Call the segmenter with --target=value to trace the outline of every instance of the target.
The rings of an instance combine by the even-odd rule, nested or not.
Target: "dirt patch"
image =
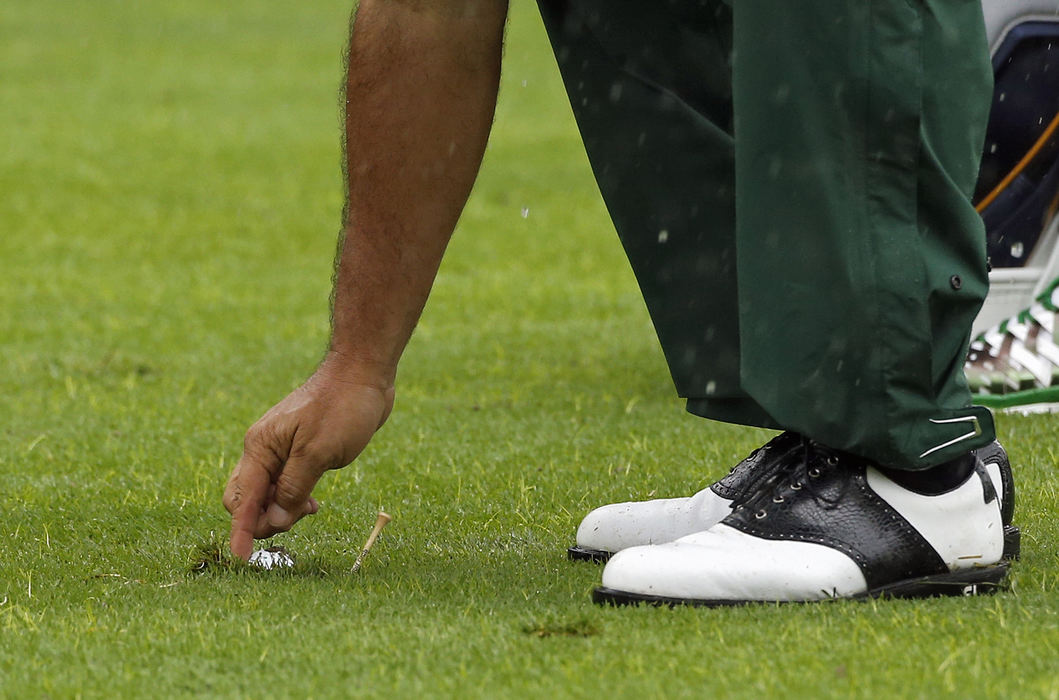
[[[523,627],[523,633],[540,638],[557,637],[589,637],[598,635],[602,632],[594,623],[586,619],[581,619],[576,621],[558,622],[551,622],[539,624],[528,624]]]
[[[189,558],[189,569],[191,573],[199,574],[211,571],[225,571],[233,569],[236,565],[234,559],[228,552],[223,543],[215,542],[209,542],[198,545],[194,550]]]

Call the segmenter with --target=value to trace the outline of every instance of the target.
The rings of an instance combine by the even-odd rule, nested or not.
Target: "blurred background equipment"
[[[995,74],[995,90],[981,170],[974,201],[986,224],[991,290],[974,326],[974,336],[1029,307],[1059,274],[1059,219],[1056,215],[1059,191],[1059,59],[1059,0],[982,0]]]

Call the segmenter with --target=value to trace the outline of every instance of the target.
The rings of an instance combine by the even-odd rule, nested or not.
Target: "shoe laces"
[[[789,430],[774,437],[765,444],[754,449],[747,458],[734,465],[722,482],[733,477],[745,476],[745,486],[742,490],[742,494],[733,500],[737,503],[756,492],[761,484],[775,475],[784,464],[785,455],[781,454],[761,465],[760,460],[766,456],[769,451],[780,449],[781,443],[788,441],[793,436],[804,439]]]
[[[734,510],[749,510],[758,521],[767,517],[769,509],[805,494],[826,510],[837,506],[844,496],[849,481],[845,481],[837,494],[829,495],[823,492],[818,485],[820,479],[827,471],[837,468],[842,461],[839,453],[801,435],[801,445],[780,461],[777,468],[752,489],[748,489],[746,493],[734,503]]]

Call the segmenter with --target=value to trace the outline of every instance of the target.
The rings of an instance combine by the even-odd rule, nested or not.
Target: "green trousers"
[[[962,370],[971,326],[988,289],[983,223],[970,203],[991,99],[992,76],[979,0],[538,0],[596,179],[640,285],[679,393],[693,414],[729,422],[791,430],[894,468],[923,469],[984,445],[995,437],[988,410],[972,406]]]

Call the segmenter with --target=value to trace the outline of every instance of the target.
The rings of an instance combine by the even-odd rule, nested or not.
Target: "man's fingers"
[[[253,539],[266,538],[288,530],[303,517],[317,513],[320,505],[310,494],[325,471],[342,466],[359,453],[379,422],[378,413],[386,407],[373,398],[379,391],[360,389],[354,396],[335,405],[333,392],[324,385],[325,392],[312,379],[273,408],[247,431],[242,458],[233,472],[224,497],[224,505],[232,514],[230,546],[234,555],[247,559],[253,553]]]
[[[274,519],[275,515],[270,506],[259,514],[253,537],[259,539],[267,538],[290,529],[293,525],[304,517],[316,514],[319,510],[319,503],[314,498],[310,498],[299,511],[297,516],[287,525],[288,520],[270,520],[270,512]]]
[[[230,547],[232,554],[244,560],[248,560],[253,550],[253,541],[259,517],[263,511],[271,482],[270,473],[266,466],[244,454],[236,469],[225,496],[226,506],[232,514],[232,520],[230,538]]]
[[[301,517],[317,512],[312,508],[315,501],[311,499],[311,493],[326,468],[321,468],[320,460],[292,456],[287,461],[277,479],[274,498],[268,507],[266,514],[266,522],[277,531],[289,530]]]

